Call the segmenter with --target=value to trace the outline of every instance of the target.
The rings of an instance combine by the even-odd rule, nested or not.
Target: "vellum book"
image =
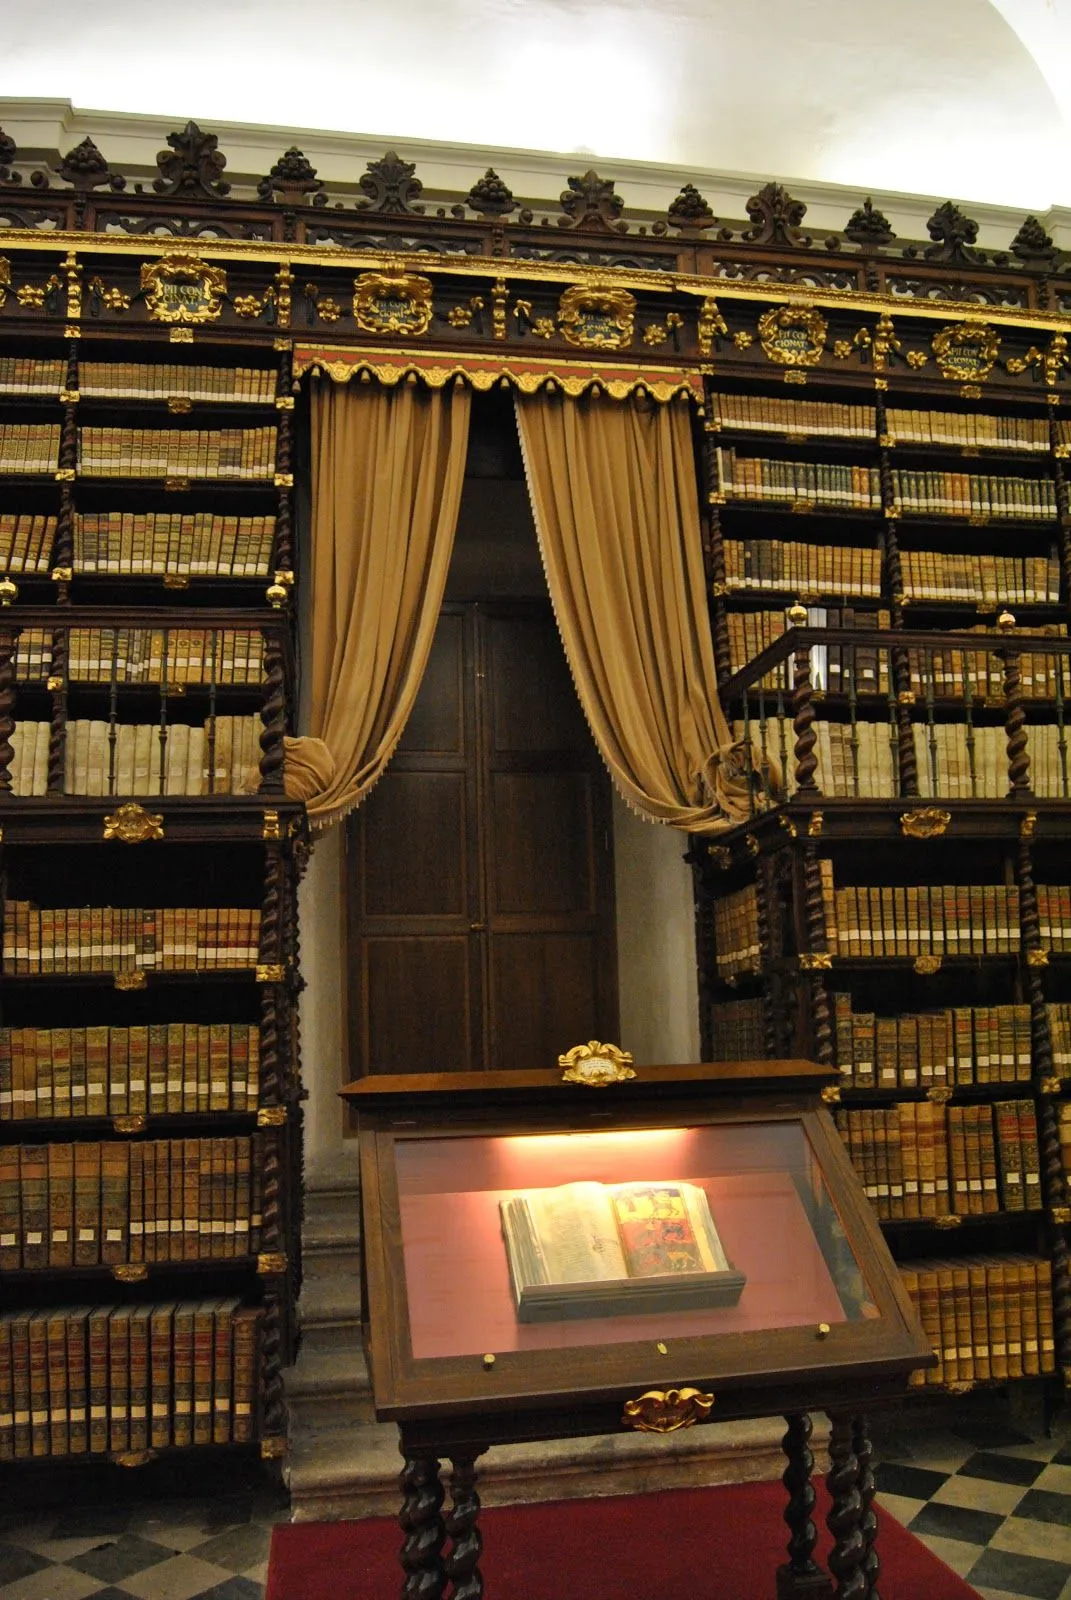
[[[534,1322],[735,1305],[747,1280],[727,1259],[712,1218],[705,1192],[697,1185],[672,1180],[608,1185],[589,1180],[551,1188],[522,1190],[499,1203],[518,1321]]]

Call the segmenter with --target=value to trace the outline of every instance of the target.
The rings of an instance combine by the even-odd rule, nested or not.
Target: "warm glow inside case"
[[[795,1120],[618,1132],[462,1137],[398,1137],[395,1148],[413,1358],[451,1357],[488,1351],[529,1350],[770,1330],[855,1320],[876,1315],[864,1277],[845,1236],[801,1123]],[[694,1184],[705,1193],[714,1227],[729,1263],[746,1280],[735,1304],[530,1323],[520,1321],[511,1284],[499,1203],[518,1193],[585,1181],[609,1185],[671,1182]]]

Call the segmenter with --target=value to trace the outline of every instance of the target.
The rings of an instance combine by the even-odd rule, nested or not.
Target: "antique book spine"
[[[1003,1101],[995,1103],[993,1109],[996,1121],[998,1159],[1000,1172],[1000,1196],[1003,1209],[1010,1211],[1022,1211],[1025,1207],[1025,1191],[1023,1182],[1021,1141],[1019,1132],[1018,1105],[1017,1101]]]
[[[130,1447],[129,1397],[130,1393],[130,1324],[133,1307],[127,1305],[112,1308],[108,1324],[108,1377],[109,1449],[113,1452],[126,1452]]]
[[[234,1344],[234,1318],[240,1303],[237,1299],[224,1299],[217,1302],[214,1317],[213,1354],[213,1387],[212,1438],[214,1443],[229,1443],[232,1435],[232,1415]]]
[[[256,1406],[258,1367],[259,1326],[262,1313],[259,1307],[246,1306],[237,1309],[233,1321],[232,1439],[237,1443],[249,1442],[256,1435]]]
[[[207,1444],[212,1442],[213,1429],[214,1319],[217,1301],[209,1299],[196,1303],[193,1321],[193,1444]]]
[[[1043,1203],[1040,1183],[1040,1160],[1036,1118],[1033,1103],[1026,1098],[1017,1102],[1023,1178],[1024,1205],[1027,1210],[1039,1209]]]
[[[129,1325],[129,1447],[131,1451],[147,1450],[149,1443],[149,1335],[152,1306],[143,1304],[132,1307]]]
[[[129,1194],[130,1172],[128,1146],[114,1141],[101,1144],[101,1261],[108,1265],[121,1264],[129,1260]]]
[[[1013,1346],[1009,1341],[1009,1376],[1032,1376],[1041,1374],[1036,1270],[1033,1259],[1024,1255],[1013,1257],[1016,1270],[1017,1286],[1015,1296],[1015,1320],[1021,1335],[1021,1351],[1016,1352],[1018,1359],[1013,1362]],[[1011,1326],[1011,1311],[1009,1302],[1009,1326]]]
[[[50,1447],[47,1328],[49,1313],[45,1311],[34,1311],[29,1318],[30,1433],[31,1452],[34,1457],[48,1456]]]
[[[74,1266],[74,1167],[75,1145],[67,1143],[48,1145],[48,1196],[49,1226],[48,1265],[53,1269]]]
[[[46,1327],[49,1425],[49,1455],[64,1456],[69,1453],[69,1403],[66,1310],[59,1308],[49,1311]]]
[[[12,1312],[0,1313],[0,1463],[14,1460],[14,1398],[12,1352]]]
[[[966,1262],[957,1258],[951,1264],[957,1352],[960,1381],[973,1382],[976,1376],[974,1333],[971,1310],[969,1271]]]
[[[150,1326],[149,1384],[150,1408],[149,1442],[153,1449],[164,1449],[172,1443],[172,1411],[173,1320],[176,1309],[175,1302],[155,1304],[151,1309]]]
[[[15,1459],[27,1459],[32,1455],[31,1432],[31,1393],[29,1327],[30,1313],[26,1311],[16,1311],[11,1314],[11,1346],[13,1413],[13,1443]]]
[[[87,1341],[88,1364],[89,1424],[89,1449],[91,1453],[108,1452],[110,1439],[109,1410],[110,1381],[109,1374],[109,1326],[112,1307],[107,1306],[93,1307],[89,1315]]]
[[[74,1149],[74,1261],[77,1266],[97,1265],[101,1259],[101,1213],[100,1144],[91,1142],[78,1142]]]
[[[1046,1258],[1040,1258],[1035,1262],[1038,1327],[1038,1338],[1040,1373],[1045,1374],[1056,1370],[1053,1303],[1052,1298],[1052,1262]]]
[[[989,1380],[991,1373],[990,1340],[990,1318],[985,1265],[982,1257],[972,1256],[966,1259],[965,1266],[967,1272],[975,1379],[979,1381]]]
[[[90,1306],[69,1307],[65,1316],[68,1395],[69,1448],[70,1454],[85,1454],[88,1449],[87,1325],[90,1312]]]
[[[187,1446],[193,1443],[194,1369],[194,1331],[196,1302],[180,1302],[175,1307],[173,1317],[173,1443],[177,1446]]]
[[[22,1222],[22,1268],[27,1269],[40,1269],[48,1267],[48,1145],[22,1145],[19,1158]]]
[[[21,1238],[22,1222],[20,1182],[20,1158],[19,1147],[14,1145],[0,1145],[0,1271],[17,1269],[21,1266],[22,1250]]]
[[[990,1362],[992,1378],[998,1381],[1008,1379],[1008,1334],[1007,1293],[1004,1262],[998,1258],[988,1258],[986,1264],[987,1292],[989,1304],[990,1334]]]

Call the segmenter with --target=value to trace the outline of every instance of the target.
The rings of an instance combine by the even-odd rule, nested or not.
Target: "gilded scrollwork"
[[[633,337],[636,302],[635,296],[629,290],[613,285],[593,283],[571,285],[560,297],[558,312],[558,324],[566,341],[578,348],[620,350],[628,348]]]
[[[605,1087],[611,1084],[630,1080],[636,1077],[631,1054],[612,1044],[592,1040],[574,1047],[558,1057],[558,1064],[562,1069],[562,1081],[590,1087]]]
[[[227,287],[226,271],[192,256],[174,255],[141,265],[140,287],[150,320],[177,325],[205,324],[219,320]]]
[[[949,325],[935,333],[931,342],[935,362],[943,378],[962,383],[980,384],[988,378],[996,361],[1001,341],[998,332],[988,324],[967,318],[964,322]]]
[[[377,273],[361,273],[354,282],[353,314],[358,327],[365,331],[380,334],[402,334],[417,338],[426,332],[431,322],[433,285],[425,276],[396,269]],[[323,315],[323,301],[319,308]]]
[[[826,343],[828,324],[820,312],[813,306],[782,305],[770,308],[759,317],[758,334],[764,352],[770,361],[794,369],[818,365]]]

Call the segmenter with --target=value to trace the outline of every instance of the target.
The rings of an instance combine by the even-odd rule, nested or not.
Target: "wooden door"
[[[504,602],[445,606],[418,700],[394,758],[373,793],[352,818],[348,836],[349,998],[354,1073],[551,1065],[561,1051],[590,1037],[617,1037],[617,1005],[609,783],[579,708],[549,606]]]

